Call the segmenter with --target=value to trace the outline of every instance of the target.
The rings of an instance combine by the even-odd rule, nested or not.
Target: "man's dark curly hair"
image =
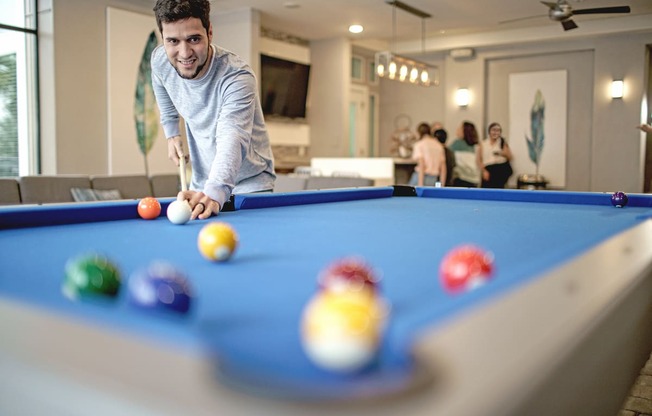
[[[156,21],[160,32],[162,33],[162,24],[174,22],[190,18],[200,18],[202,25],[208,33],[210,25],[210,2],[207,0],[157,0],[153,10],[155,13]]]

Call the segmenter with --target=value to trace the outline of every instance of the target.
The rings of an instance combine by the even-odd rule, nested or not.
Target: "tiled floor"
[[[652,355],[642,369],[636,381],[623,405],[622,409],[617,416],[652,416]]]

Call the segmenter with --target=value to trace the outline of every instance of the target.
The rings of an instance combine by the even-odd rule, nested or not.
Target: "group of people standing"
[[[467,187],[504,188],[509,178],[513,173],[510,161],[514,158],[507,142],[502,136],[502,128],[499,123],[491,123],[487,129],[487,137],[481,140],[474,124],[465,120],[456,131],[456,139],[446,147],[447,133],[439,123],[434,123],[432,127],[427,123],[421,123],[417,129],[420,139],[413,147],[412,157],[417,163],[415,170],[410,180],[410,184],[414,186],[444,186]]]

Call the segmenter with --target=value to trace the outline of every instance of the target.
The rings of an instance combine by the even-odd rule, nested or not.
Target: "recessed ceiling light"
[[[299,8],[300,6],[297,2],[291,1],[285,1],[283,4],[284,7],[287,8]]]
[[[355,34],[363,32],[364,29],[362,25],[356,24],[352,24],[354,25],[349,26],[349,32],[351,33],[355,33]]]

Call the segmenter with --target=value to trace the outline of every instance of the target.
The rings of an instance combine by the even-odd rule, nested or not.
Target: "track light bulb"
[[[415,82],[418,80],[419,74],[419,70],[415,67],[414,66],[410,72],[410,82],[414,83]]]

